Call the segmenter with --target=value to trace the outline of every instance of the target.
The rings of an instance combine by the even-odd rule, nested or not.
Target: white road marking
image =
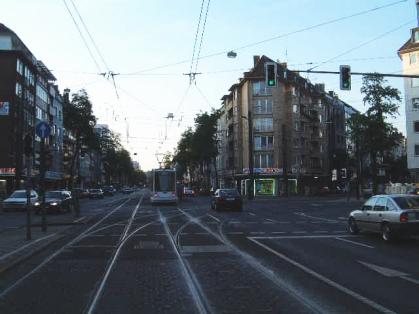
[[[338,240],[354,244],[360,246],[368,248],[374,249],[375,247],[368,245],[358,242],[345,239],[343,239],[339,237],[335,237],[336,240]]]
[[[328,238],[336,238],[336,235],[292,235],[288,236],[272,236],[252,237],[250,238],[261,240],[266,239],[270,240],[281,239],[309,239]],[[343,238],[356,238],[360,236],[350,235],[343,235],[338,237]]]
[[[227,232],[227,234],[236,235],[241,235],[245,233],[243,232]]]
[[[305,234],[308,232],[306,231],[294,231],[290,233],[294,234]]]
[[[208,216],[220,223],[221,221],[216,217],[210,214],[208,214]]]
[[[289,224],[292,222],[288,221],[281,221],[278,223],[283,224]]]
[[[277,223],[278,221],[271,219],[264,219],[266,220],[273,223]]]
[[[345,230],[339,230],[335,231],[332,231],[332,233],[347,233],[347,231]]]
[[[393,311],[361,295],[350,289],[345,287],[338,283],[320,274],[298,262],[288,257],[283,254],[276,251],[270,247],[258,241],[254,238],[248,238],[253,242],[258,245],[280,258],[284,260],[303,271],[312,276],[344,293],[373,308],[381,312],[389,314],[396,314]]]
[[[218,244],[220,245],[199,245],[181,246],[180,249],[182,253],[212,253],[229,252],[232,250],[227,246],[223,244]]]
[[[195,233],[195,235],[209,235],[209,233],[207,232],[199,232]]]
[[[322,230],[315,230],[317,231],[313,231],[313,233],[328,233],[328,231]]]
[[[268,221],[264,221],[263,224],[274,224],[274,222]]]
[[[76,245],[72,246],[70,246],[68,247],[72,249],[77,248],[114,248],[117,246],[111,245]]]
[[[247,213],[252,216],[256,216],[257,215],[252,212]]]
[[[277,232],[270,232],[273,234],[284,234],[287,232],[281,231]]]
[[[265,232],[250,232],[250,234],[265,234]]]
[[[44,237],[42,237],[24,245],[12,251],[1,256],[0,255],[0,260],[3,260],[25,249],[26,248],[31,246],[43,240],[47,239],[56,235],[56,233],[55,233]]]
[[[331,222],[335,223],[339,221],[324,218],[320,217],[312,216],[306,214],[302,212],[295,212],[294,214],[305,217],[309,218],[316,219],[324,221]]]

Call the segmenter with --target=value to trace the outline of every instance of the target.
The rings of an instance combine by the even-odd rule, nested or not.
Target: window
[[[411,78],[411,87],[419,87],[419,78]]]
[[[294,123],[294,129],[295,131],[299,131],[299,123],[300,122],[296,121]]]
[[[23,72],[24,67],[22,61],[19,59],[17,59],[16,67],[16,71],[20,74],[23,75],[24,71]]]
[[[397,211],[397,207],[394,204],[392,200],[391,202],[390,198],[388,201],[387,199],[387,210],[390,211]]]
[[[259,153],[254,155],[254,167],[257,168],[272,168],[273,166],[273,154],[267,154]]]
[[[299,148],[300,144],[299,138],[294,138],[293,140],[293,144],[294,148]]]
[[[412,64],[416,63],[417,59],[416,58],[416,53],[410,53],[409,56],[410,60],[410,64]]]
[[[322,123],[322,116],[323,115],[319,114],[319,122]]]
[[[253,82],[252,86],[253,92],[253,96],[262,96],[271,95],[271,88],[266,87],[265,82],[266,81],[256,81],[258,82]]]
[[[414,39],[413,37],[415,43],[419,42],[419,30],[418,30],[414,32]]]
[[[412,98],[412,109],[415,110],[419,109],[419,98]]]
[[[42,120],[43,116],[42,111],[39,107],[36,107],[36,117],[38,120]]]
[[[47,92],[39,85],[37,85],[36,89],[36,93],[38,97],[46,103],[48,103],[48,101],[49,101]]]
[[[15,92],[17,96],[22,97],[23,95],[22,85],[18,82],[16,82]]]
[[[254,119],[254,127],[255,131],[260,132],[269,132],[273,131],[273,119],[271,118],[260,118],[258,119]]]
[[[297,113],[298,112],[298,108],[296,104],[294,104],[293,107],[293,113]]]
[[[269,150],[273,149],[273,136],[255,136],[254,141],[254,149],[257,150]]]
[[[319,130],[319,137],[322,138],[323,136],[323,131],[321,130]]]
[[[384,211],[386,210],[386,206],[387,200],[385,197],[379,197],[375,205],[373,210],[376,211]]]
[[[415,121],[413,122],[414,126],[414,132],[418,133],[419,131],[419,121]]]
[[[419,156],[419,146],[417,143],[415,146],[415,156]]]
[[[270,114],[272,113],[272,109],[273,103],[272,99],[258,99],[254,102],[253,109],[256,114]]]
[[[373,207],[377,199],[376,197],[371,197],[373,198],[368,199],[366,203],[364,204],[363,209],[364,210],[372,210]]]

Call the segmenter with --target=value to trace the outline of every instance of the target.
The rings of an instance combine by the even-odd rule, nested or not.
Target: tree
[[[369,157],[372,169],[370,169],[373,183],[373,193],[376,194],[378,183],[377,179],[379,160],[383,160],[385,152],[393,149],[400,142],[401,136],[400,132],[387,121],[388,118],[395,117],[398,113],[399,104],[401,100],[399,90],[388,86],[382,76],[376,74],[363,76],[363,85],[360,92],[364,95],[363,101],[367,108],[365,114],[355,114],[350,118],[349,125],[351,130],[350,135],[356,147],[357,154],[360,154],[360,161],[366,153]]]
[[[212,110],[211,113],[205,112],[196,115],[195,120],[194,129],[188,128],[182,135],[173,158],[173,162],[179,165],[183,172],[189,169],[193,171],[198,170],[200,175],[205,178],[204,182],[206,187],[209,187],[209,179],[210,165],[213,164],[218,153],[216,136],[217,128],[217,121],[220,116],[220,111],[216,110]]]
[[[74,171],[82,146],[86,146],[90,148],[99,148],[99,140],[94,131],[94,127],[96,123],[96,118],[93,114],[92,109],[92,104],[86,91],[83,89],[72,95],[71,102],[66,96],[65,99],[63,108],[64,122],[64,126],[67,130],[71,131],[75,138],[75,151],[72,157],[70,167],[70,184],[72,189],[74,182]]]

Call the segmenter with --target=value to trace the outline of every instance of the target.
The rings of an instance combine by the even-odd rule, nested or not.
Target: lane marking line
[[[329,222],[335,223],[339,222],[338,221],[330,219],[323,218],[319,217],[313,216],[308,215],[302,212],[294,212],[295,215],[299,215],[300,216],[309,218],[316,219]]]
[[[276,251],[270,247],[258,241],[254,238],[248,238],[253,242],[263,248],[280,258],[291,264],[296,267],[310,275],[346,294],[371,307],[383,313],[390,314],[396,314],[395,312],[361,295],[350,289],[345,287],[334,281],[320,274],[298,262],[288,257],[283,254]]]
[[[208,214],[208,216],[215,220],[219,223],[221,222],[220,219],[219,219],[216,217],[210,214]]]
[[[257,215],[252,212],[247,213],[252,216],[256,216]]]
[[[365,244],[358,242],[345,239],[343,239],[339,237],[335,237],[335,239],[341,241],[353,244],[364,247],[372,249],[376,248],[375,247]]]

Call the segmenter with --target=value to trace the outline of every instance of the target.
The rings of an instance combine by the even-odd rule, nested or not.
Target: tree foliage
[[[363,76],[363,85],[360,92],[365,96],[363,98],[364,104],[367,108],[365,113],[356,113],[349,119],[350,135],[352,140],[356,146],[357,152],[361,157],[367,155],[370,160],[371,167],[370,171],[373,179],[373,191],[377,192],[377,183],[378,161],[379,159],[383,160],[385,154],[389,152],[401,142],[402,135],[392,124],[387,121],[389,118],[397,116],[399,105],[401,100],[400,93],[397,89],[387,85],[387,82],[381,75],[374,75]]]
[[[214,162],[215,158],[218,154],[216,133],[217,131],[217,121],[220,116],[220,112],[213,109],[211,113],[205,112],[197,114],[194,121],[194,128],[189,128],[183,133],[179,142],[172,161],[177,164],[184,171],[189,168],[190,170],[199,169],[202,174],[205,167],[207,170],[209,165]]]

